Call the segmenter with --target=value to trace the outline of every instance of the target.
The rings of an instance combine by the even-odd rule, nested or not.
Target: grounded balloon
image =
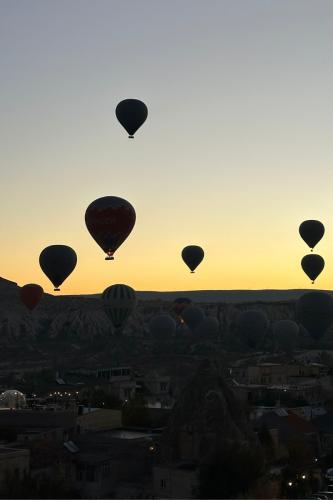
[[[117,329],[122,329],[128,319],[135,309],[137,301],[134,289],[127,285],[121,284],[114,284],[104,290],[102,297],[104,309],[112,324]]]
[[[275,323],[273,328],[274,336],[279,346],[282,350],[286,352],[294,350],[297,346],[299,332],[299,328],[298,324],[294,321],[286,319],[287,320],[280,320]]]
[[[134,138],[134,135],[146,120],[148,115],[148,110],[146,105],[142,101],[135,99],[127,99],[122,101],[117,105],[116,110],[116,115],[118,120],[128,133],[130,138]]]
[[[194,271],[204,258],[204,253],[203,249],[199,246],[193,245],[189,245],[191,246],[186,246],[182,251],[182,256],[183,260],[190,269],[192,274]]]
[[[71,247],[64,245],[52,245],[45,248],[41,253],[39,259],[40,266],[43,271],[50,280],[54,286],[54,291],[60,291],[59,287],[72,272],[75,268],[77,263],[77,256],[75,252]]]
[[[268,326],[268,321],[267,317],[265,313],[259,310],[249,310],[241,313],[238,319],[238,333],[241,339],[245,344],[251,348],[257,348],[263,340],[267,330]]]
[[[21,300],[26,307],[30,310],[32,311],[37,306],[41,299],[43,295],[43,289],[40,285],[36,284],[25,284],[20,290],[20,296]]]
[[[311,249],[311,251],[322,238],[325,232],[324,225],[320,221],[314,220],[307,220],[302,222],[299,228],[299,233],[302,238],[308,245]]]
[[[316,339],[319,339],[326,331],[333,321],[333,299],[328,293],[316,291],[306,293],[299,298],[296,304],[297,317],[302,326]]]
[[[127,201],[121,198],[113,196],[108,196],[97,199],[88,206],[85,215],[85,220],[87,228],[92,237],[107,255],[106,260],[113,260],[113,254],[126,239],[131,232],[135,224],[136,218],[136,214],[132,205]]]
[[[191,304],[191,300],[185,297],[178,297],[173,303],[173,310],[177,316],[181,317],[182,311]]]
[[[150,332],[151,332],[155,339],[162,340],[166,340],[172,337],[176,330],[176,323],[174,319],[170,315],[166,314],[161,314],[152,318],[149,325]]]
[[[193,331],[204,321],[205,317],[205,315],[202,309],[198,307],[194,306],[188,306],[183,310],[182,314],[182,318],[184,322],[188,327],[189,329]]]
[[[319,255],[315,254],[308,254],[302,258],[301,265],[303,270],[312,281],[313,284],[315,280],[317,278],[324,268],[325,264],[325,262],[323,258]]]

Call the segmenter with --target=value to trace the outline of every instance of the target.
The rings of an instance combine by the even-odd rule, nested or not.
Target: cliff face
[[[232,394],[225,381],[222,367],[216,361],[205,360],[199,367],[196,373],[180,395],[171,415],[168,425],[162,437],[161,446],[161,458],[162,462],[176,461],[182,459],[203,462],[216,451],[217,446],[227,449],[231,447],[258,447],[257,438],[250,429],[244,409]]]

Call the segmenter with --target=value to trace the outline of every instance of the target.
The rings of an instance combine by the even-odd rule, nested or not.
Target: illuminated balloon
[[[302,222],[299,228],[299,233],[302,238],[312,250],[316,245],[322,238],[325,232],[324,225],[320,221],[314,220],[307,220]]]
[[[135,99],[127,99],[122,101],[117,105],[116,110],[116,115],[118,120],[128,133],[130,138],[134,138],[135,133],[142,125],[146,121],[148,114],[148,110],[146,105],[142,101]]]
[[[21,300],[26,307],[31,311],[37,306],[41,299],[43,295],[43,289],[40,285],[36,284],[25,284],[20,290],[20,296]]]
[[[194,245],[189,245],[191,246],[186,246],[182,251],[182,258],[183,260],[190,269],[192,274],[194,271],[204,258],[204,251],[200,246]]]
[[[167,340],[172,337],[176,330],[176,323],[174,319],[170,315],[166,314],[160,314],[153,317],[150,322],[149,327],[150,331],[155,339],[163,340]]]
[[[313,284],[315,280],[317,278],[324,268],[325,264],[325,262],[323,258],[319,255],[315,254],[308,254],[302,258],[301,265],[303,270],[312,281]]]
[[[265,313],[259,310],[248,310],[241,313],[238,319],[238,332],[241,338],[244,343],[251,348],[257,348],[263,340],[267,330],[268,326],[268,321],[267,317]]]
[[[303,294],[298,300],[296,304],[296,309],[298,320],[315,339],[321,338],[333,321],[333,298],[327,293],[318,291],[314,291]]]
[[[126,239],[131,232],[135,224],[136,218],[136,214],[132,205],[127,201],[121,198],[113,196],[108,196],[97,199],[88,206],[85,215],[85,220],[87,228],[92,237],[107,255],[106,260],[113,260],[113,254]]]
[[[59,287],[72,272],[75,268],[77,263],[77,256],[75,252],[71,247],[64,245],[52,245],[45,248],[41,253],[39,259],[40,266],[43,271],[50,280],[54,286],[54,291],[60,291]]]
[[[121,284],[115,284],[105,289],[102,295],[104,309],[114,328],[120,331],[124,327],[126,322],[135,309],[137,301],[134,289],[127,285]]]

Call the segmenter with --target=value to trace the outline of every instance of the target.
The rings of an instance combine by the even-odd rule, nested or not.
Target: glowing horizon
[[[128,6],[119,1],[60,0],[56,3],[34,0],[19,3],[5,0],[0,5],[0,24],[3,41],[0,52],[4,76],[0,98],[0,131],[2,170],[2,209],[0,224],[3,236],[0,275],[19,284],[37,282],[50,294],[54,288],[38,266],[39,253],[49,244],[65,244],[73,247],[79,257],[77,267],[61,288],[62,295],[99,293],[112,283],[127,283],[135,289],[157,291],[271,289],[332,289],[333,203],[331,192],[333,172],[331,83],[333,79],[331,60],[333,4],[326,0],[267,3],[260,1],[211,0],[209,4],[194,0],[159,2],[148,0]],[[124,197],[134,206],[138,217],[133,231],[116,253],[114,262],[105,262],[103,253],[85,229],[84,212],[93,199],[108,195]],[[308,218],[323,221],[327,232],[313,251],[323,256],[327,265],[313,286],[300,267],[301,258],[311,251],[298,235],[299,224]],[[149,118],[131,141],[113,114],[118,101],[130,97],[141,99],[148,105]],[[180,257],[183,246],[196,243],[204,248],[206,257],[192,276]]]

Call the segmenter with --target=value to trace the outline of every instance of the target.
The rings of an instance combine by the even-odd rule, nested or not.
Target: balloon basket
[[[54,291],[60,291],[60,288],[54,288]]]
[[[134,139],[134,136],[133,135],[129,135],[128,138],[133,139]]]
[[[114,260],[114,257],[112,256],[109,256],[105,257],[105,260]]]

